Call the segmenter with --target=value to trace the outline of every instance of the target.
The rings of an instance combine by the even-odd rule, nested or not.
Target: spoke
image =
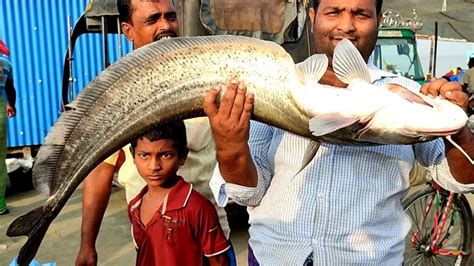
[[[443,264],[440,257],[436,256],[433,256],[434,260],[438,261],[440,264],[440,265],[444,265]]]
[[[406,254],[408,258],[409,257],[412,258],[412,257],[417,255],[418,254],[422,254],[422,253],[415,249],[413,250],[408,254]]]
[[[404,262],[408,264],[409,263],[414,260],[415,260],[415,262],[419,260],[419,259],[423,259],[423,255],[424,257],[423,253],[420,253],[420,254],[411,258]]]
[[[412,222],[412,227],[411,232],[412,232],[411,236],[418,231],[420,235],[418,239],[420,240],[424,235],[422,229],[419,224],[422,220],[418,219],[421,217],[421,219],[426,219],[424,216],[424,211],[426,207],[427,197],[424,197],[417,200],[408,208]],[[421,216],[418,215],[418,209],[420,209]],[[429,211],[427,217],[429,217]],[[414,224],[415,228],[412,228]]]
[[[433,229],[432,224],[433,226],[433,218],[435,210],[436,210],[434,200],[435,194],[429,194],[431,195],[427,195],[424,199],[425,203],[424,206],[426,208],[431,200],[433,200],[433,202],[428,211],[424,217],[425,221],[423,229],[426,229],[422,233],[424,238],[425,236],[427,240],[428,240],[432,234]],[[424,211],[424,207],[423,210],[423,215],[425,215]]]

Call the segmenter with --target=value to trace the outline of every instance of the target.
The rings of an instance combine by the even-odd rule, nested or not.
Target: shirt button
[[[318,245],[319,244],[318,240],[314,239],[313,238],[312,242],[314,245]]]
[[[318,198],[320,199],[324,198],[324,196],[325,194],[321,192],[320,191],[317,195]]]

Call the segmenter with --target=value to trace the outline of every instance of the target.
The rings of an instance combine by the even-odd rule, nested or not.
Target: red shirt
[[[202,265],[204,256],[210,257],[223,253],[229,248],[229,243],[220,226],[214,206],[208,200],[192,189],[192,185],[180,178],[160,207],[145,227],[140,220],[140,209],[142,197],[148,190],[147,186],[129,203],[128,212],[133,231],[133,237],[137,247],[137,258],[136,265]]]

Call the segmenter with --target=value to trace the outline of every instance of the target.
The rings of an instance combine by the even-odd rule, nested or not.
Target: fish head
[[[464,111],[458,106],[446,100],[439,98],[432,100],[433,106],[406,101],[384,107],[377,111],[371,119],[367,126],[358,133],[358,137],[362,140],[368,141],[368,138],[372,138],[383,135],[395,143],[411,143],[427,141],[440,136],[448,136],[456,133],[466,125],[468,118]]]

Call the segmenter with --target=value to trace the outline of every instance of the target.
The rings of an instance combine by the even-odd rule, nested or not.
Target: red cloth
[[[220,226],[217,214],[213,205],[197,192],[192,189],[192,185],[180,178],[168,195],[168,199],[160,207],[145,227],[142,223],[140,217],[140,208],[142,196],[148,191],[147,185],[129,204],[128,213],[133,229],[133,237],[137,246],[137,258],[136,265],[203,265],[204,256],[213,256],[225,252],[230,246]],[[161,213],[165,207],[165,214]]]
[[[9,49],[4,42],[0,39],[0,53],[3,54],[4,54],[8,56],[10,55],[10,51]]]

